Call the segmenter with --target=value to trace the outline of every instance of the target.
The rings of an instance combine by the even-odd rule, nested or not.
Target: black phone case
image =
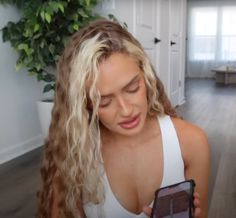
[[[190,206],[189,214],[189,218],[193,218],[194,214],[193,194],[194,193],[195,183],[193,179],[188,179],[190,180],[186,180],[182,182],[171,185],[165,187],[159,188],[159,189],[155,191],[155,197],[152,211],[151,216],[151,218],[155,217],[154,216],[154,210],[155,212],[154,208],[156,205],[157,200],[158,202],[158,197],[157,197],[159,192],[164,189],[174,187],[184,183],[190,183],[190,193],[189,208]]]

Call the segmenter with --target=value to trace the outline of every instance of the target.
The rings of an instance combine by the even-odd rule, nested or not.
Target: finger
[[[196,208],[200,207],[200,200],[197,198],[195,198],[193,202],[194,204],[195,209]]]
[[[194,211],[194,218],[199,218],[201,214],[200,203],[200,197],[199,193],[195,192],[194,192],[193,196],[194,194],[194,202],[193,200],[195,210]]]
[[[150,217],[151,216],[152,208],[147,206],[144,206],[143,208],[143,212],[148,216]]]
[[[193,198],[197,198],[200,199],[200,194],[198,192],[194,192],[193,196],[195,197]]]
[[[199,218],[201,214],[201,209],[199,208],[195,208],[194,213],[194,218]]]

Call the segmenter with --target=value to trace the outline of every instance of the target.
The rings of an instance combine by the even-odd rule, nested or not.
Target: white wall
[[[99,4],[96,10],[96,12],[103,16],[107,17],[108,14],[113,14],[120,22],[124,22],[127,23],[128,27],[128,29],[133,35],[135,32],[135,25],[134,27],[135,21],[134,23],[135,15],[135,10],[134,3],[135,5],[135,0],[103,0],[103,2]]]
[[[12,49],[9,43],[2,43],[2,32],[0,32],[0,164],[7,161],[31,150],[41,145],[43,141],[40,127],[38,117],[36,103],[39,98],[40,100],[42,87],[37,81],[35,77],[29,77],[25,71],[16,72],[14,68],[17,56]],[[19,15],[16,9],[12,7],[0,5],[0,30],[9,20],[18,21]]]

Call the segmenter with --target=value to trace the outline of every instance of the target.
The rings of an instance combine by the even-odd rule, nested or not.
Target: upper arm
[[[180,143],[181,145],[181,149],[184,161],[185,169],[185,175],[186,179],[194,179],[196,185],[195,189],[200,195],[200,201],[202,213],[202,218],[207,217],[208,189],[209,174],[210,158],[210,147],[208,143],[207,137],[203,131],[199,128],[191,124],[187,124],[187,129],[183,128],[183,131],[179,135]]]
[[[196,185],[196,189],[195,189],[200,195],[201,208],[203,212],[203,216],[201,217],[207,217],[208,203],[208,190],[209,174],[210,156],[209,145],[206,138],[205,134],[201,133],[200,132],[200,136],[196,136],[194,143],[193,141],[191,147],[191,151],[187,159],[187,163],[185,173],[186,178],[191,178],[195,180]]]

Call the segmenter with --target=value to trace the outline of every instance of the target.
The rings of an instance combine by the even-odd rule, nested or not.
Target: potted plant
[[[56,64],[66,44],[69,37],[75,32],[92,20],[98,18],[98,16],[92,12],[95,7],[102,0],[0,0],[0,3],[5,4],[13,4],[17,6],[21,13],[21,19],[17,22],[8,22],[2,30],[2,38],[4,42],[9,41],[14,49],[19,55],[15,66],[17,71],[22,68],[26,68],[30,76],[35,76],[37,80],[44,83],[43,93],[53,93],[55,87],[55,70]],[[38,103],[40,119],[41,124],[45,126],[43,130],[44,137],[46,135],[50,121],[51,111],[53,99],[53,94],[52,94],[50,99],[44,99]],[[46,114],[40,110],[45,108],[49,110]]]

